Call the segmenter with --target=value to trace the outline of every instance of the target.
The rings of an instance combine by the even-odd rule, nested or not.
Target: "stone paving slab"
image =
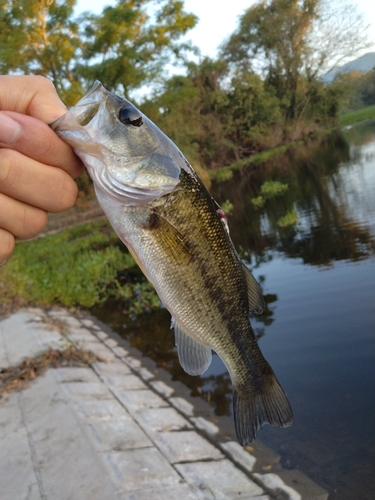
[[[35,356],[41,353],[44,348],[39,340],[38,335],[39,331],[43,333],[40,323],[33,322],[33,316],[24,312],[19,312],[1,321],[0,328],[0,335],[3,338],[4,346],[8,361],[8,366],[16,365],[23,361],[26,357]],[[56,332],[53,332],[53,339],[56,335]]]
[[[35,474],[31,450],[26,428],[23,423],[23,418],[19,402],[19,394],[15,393],[10,395],[7,401],[0,401],[0,499],[24,499],[42,500],[37,478]]]
[[[256,461],[255,457],[249,453],[244,450],[242,446],[240,446],[238,442],[231,441],[220,444],[220,448],[227,453],[232,460],[236,463],[240,465],[249,472],[252,472]]]
[[[57,376],[61,382],[68,382],[72,383],[83,382],[97,382],[98,378],[91,368],[87,367],[88,368],[82,367],[59,367],[55,372]]]
[[[120,495],[121,500],[189,500],[197,500],[197,496],[193,492],[190,487],[186,484],[181,484],[177,485],[173,485],[160,488],[146,489],[123,493],[124,494]]]
[[[95,338],[89,330],[85,328],[77,328],[73,331],[70,331],[69,336],[70,339],[75,342],[84,344],[86,348],[87,343],[88,344],[93,343],[98,344],[99,340]]]
[[[113,391],[117,391],[122,389],[126,391],[130,390],[143,389],[147,389],[147,387],[141,379],[137,376],[133,374],[111,375],[102,375],[102,379],[106,386]]]
[[[107,451],[114,450],[118,451],[139,448],[150,447],[154,444],[150,440],[137,424],[132,420],[125,420],[121,419],[117,421],[112,419],[109,421],[93,421],[85,426],[87,432],[96,449],[100,451]]]
[[[181,478],[175,469],[155,447],[138,449],[120,452],[114,452],[105,454],[105,460],[112,474],[120,489],[126,491],[130,491],[143,489],[158,488],[169,485],[178,484],[181,482]]]
[[[38,471],[37,479],[42,492],[42,498],[57,500],[83,499],[87,498],[98,500],[109,498],[116,498],[116,489],[113,483],[107,475],[99,457],[94,451],[93,447],[83,432],[81,427],[69,402],[63,394],[52,370],[48,370],[45,375],[39,378],[26,390],[20,393],[20,404],[31,447],[33,451],[34,468]],[[9,496],[9,500],[13,498],[24,498]]]
[[[149,434],[164,432],[185,430],[193,428],[192,424],[173,408],[167,407],[163,407],[161,408],[144,408],[137,410],[133,413],[133,416],[142,428]]]
[[[152,391],[147,389],[141,390],[120,390],[113,390],[119,400],[129,412],[131,414],[142,408],[154,408],[165,407],[169,406],[167,402]]]
[[[17,313],[0,322],[0,367],[14,365],[27,356],[39,354],[42,347],[50,346],[64,348],[71,342],[84,349],[88,348],[104,359],[93,363],[92,367],[67,367],[48,370],[45,375],[32,382],[29,388],[0,401],[0,500],[26,499],[45,500],[113,500],[212,500],[253,499],[262,500],[278,498],[281,490],[284,499],[294,500],[302,496],[288,485],[293,483],[293,477],[253,473],[255,458],[234,441],[220,442],[218,426],[202,417],[195,415],[195,408],[189,401],[176,395],[174,390],[143,365],[142,361],[121,346],[89,318],[76,318],[64,309],[54,309],[47,314],[38,308]],[[312,500],[317,491],[313,488],[305,500]],[[58,322],[54,328],[50,320]],[[327,500],[324,495],[315,498]],[[303,474],[298,480],[303,483]]]
[[[258,485],[251,481],[238,469],[228,459],[216,461],[195,462],[184,464],[177,464],[176,468],[191,486],[197,495],[203,498],[226,499],[250,499],[265,493]]]
[[[115,361],[110,363],[100,362],[94,362],[92,366],[96,372],[100,375],[125,375],[133,373],[128,366],[124,363]]]
[[[220,451],[194,431],[169,432],[157,433],[154,437],[154,441],[155,443],[165,456],[172,464],[184,462],[190,462],[208,459],[215,460],[224,458]]]
[[[102,400],[94,399],[77,400],[73,403],[75,411],[80,419],[89,421],[94,420],[126,420],[131,421],[132,417],[128,414],[122,405],[115,399],[106,400],[104,405]]]
[[[103,383],[99,382],[74,382],[70,383],[62,383],[61,386],[68,397],[79,399],[84,398],[109,399],[111,399],[112,396],[109,390]]]

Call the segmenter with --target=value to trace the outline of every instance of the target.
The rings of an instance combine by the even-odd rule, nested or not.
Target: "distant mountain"
[[[368,52],[362,56],[352,61],[351,61],[340,67],[332,69],[320,78],[324,83],[331,83],[337,75],[349,73],[355,71],[366,73],[371,70],[375,67],[375,52]]]

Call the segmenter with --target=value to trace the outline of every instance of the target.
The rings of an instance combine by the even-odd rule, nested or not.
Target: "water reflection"
[[[330,265],[333,261],[344,260],[356,261],[367,257],[374,253],[374,241],[369,222],[370,204],[374,207],[373,194],[375,183],[373,164],[375,156],[375,145],[369,140],[374,135],[369,126],[364,134],[369,146],[356,146],[350,147],[343,134],[336,132],[327,137],[318,144],[311,143],[307,146],[297,148],[283,157],[273,159],[263,168],[255,172],[238,171],[232,180],[213,186],[213,194],[221,204],[228,199],[234,204],[234,211],[229,217],[232,237],[236,244],[253,254],[258,263],[264,261],[268,249],[275,249],[292,258],[302,258],[303,263],[317,265]],[[258,196],[262,183],[267,180],[277,180],[288,184],[289,188],[285,195],[268,200],[262,211],[254,209],[251,199]],[[282,228],[276,223],[284,214],[293,209],[298,215],[298,224],[291,228]],[[356,136],[357,142],[359,133],[357,129]],[[243,231],[244,225],[248,231]]]
[[[232,180],[211,187],[214,196],[220,204],[228,200],[235,206],[229,218],[232,239],[263,288],[267,304],[265,313],[251,320],[263,353],[275,371],[293,406],[296,421],[290,429],[276,429],[266,425],[258,437],[279,452],[286,467],[299,468],[330,491],[330,500],[372,499],[373,495],[374,432],[375,352],[373,343],[374,321],[375,260],[374,255],[375,225],[375,122],[332,134],[320,142],[296,149],[253,172],[245,171],[237,172]],[[181,381],[190,388],[192,395],[203,397],[212,404],[218,415],[230,415],[232,394],[229,376],[217,355],[207,372],[201,377],[189,377],[179,365],[170,326],[170,315],[162,309],[133,321],[122,313],[121,303],[107,303],[92,312],[161,366],[169,370],[175,380]],[[263,210],[256,210],[250,200],[259,194],[260,185],[269,179],[288,183],[289,189],[283,196],[268,200]],[[291,208],[298,213],[299,221],[295,227],[281,228],[276,222]]]

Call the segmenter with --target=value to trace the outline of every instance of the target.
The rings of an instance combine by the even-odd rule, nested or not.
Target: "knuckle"
[[[11,255],[13,253],[15,245],[15,240],[13,235],[9,232],[5,230],[1,229],[0,230],[0,264],[4,263]]]
[[[51,81],[47,78],[41,75],[34,75],[33,78],[32,84],[36,87],[41,88],[47,90],[51,90],[55,91],[55,88]],[[37,85],[34,84],[38,83],[37,84]]]
[[[78,189],[77,185],[74,181],[69,175],[62,171],[61,170],[62,178],[59,184],[59,190],[56,194],[56,201],[54,209],[55,210],[51,210],[56,213],[64,211],[74,206],[77,198],[78,193]]]
[[[24,208],[22,225],[19,237],[23,239],[26,239],[34,237],[42,231],[46,225],[48,220],[48,214],[43,210],[31,206],[27,206]]]
[[[12,174],[12,169],[13,151],[3,148],[5,149],[0,149],[0,188],[5,186],[10,182]]]
[[[40,209],[35,209],[38,211],[37,212],[34,217],[31,226],[35,235],[39,233],[44,229],[46,225],[48,220],[48,213]]]

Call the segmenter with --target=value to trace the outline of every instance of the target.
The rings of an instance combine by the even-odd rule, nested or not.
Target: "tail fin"
[[[239,393],[234,387],[233,399],[233,403],[235,427],[238,440],[243,447],[255,440],[257,431],[266,423],[280,427],[286,427],[291,425],[293,419],[292,410],[288,400],[279,383],[274,374],[268,377],[267,383],[263,388],[262,392],[253,394],[250,390],[247,394]]]

